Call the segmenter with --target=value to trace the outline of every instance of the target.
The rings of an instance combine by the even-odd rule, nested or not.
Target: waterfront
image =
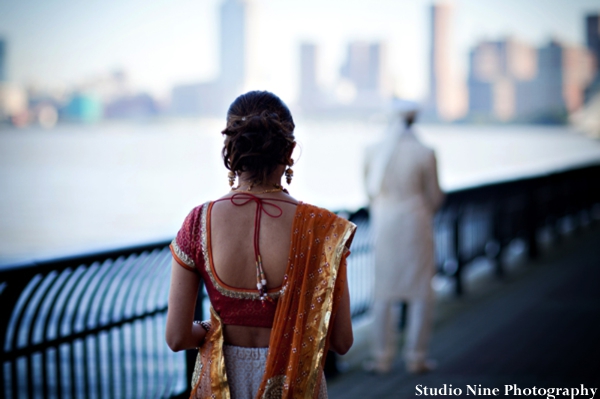
[[[167,238],[173,236],[187,213],[193,206],[221,195],[227,190],[227,174],[220,157],[222,120],[199,120],[165,124],[63,126],[49,131],[37,129],[0,129],[0,263],[45,257]],[[565,127],[442,125],[426,125],[418,127],[423,140],[437,150],[441,182],[444,189],[453,190],[489,182],[540,174],[574,165],[600,162],[600,142],[588,139]],[[362,180],[362,158],[365,146],[377,140],[385,129],[385,121],[298,121],[296,134],[300,147],[296,154],[295,178],[289,190],[297,198],[334,209],[354,210],[366,204]]]

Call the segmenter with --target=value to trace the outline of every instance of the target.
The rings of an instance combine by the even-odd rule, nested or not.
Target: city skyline
[[[22,84],[71,85],[119,69],[126,71],[136,88],[164,97],[174,85],[212,80],[219,76],[219,24],[218,11],[223,2],[216,0],[195,4],[182,2],[158,3],[143,7],[135,0],[108,6],[92,1],[87,8],[70,0],[58,0],[53,6],[29,0],[15,4],[0,4],[0,35],[7,41],[8,79]],[[299,45],[306,41],[318,44],[320,57],[316,73],[318,81],[327,86],[333,85],[339,77],[339,71],[345,60],[348,43],[358,40],[386,42],[395,93],[406,97],[424,100],[428,92],[429,34],[427,30],[431,1],[397,2],[382,0],[372,3],[329,1],[321,3],[313,0],[303,2],[291,1],[253,0],[252,5],[252,41],[250,48],[248,86],[264,88],[278,92],[285,98],[297,99],[299,92]],[[453,1],[455,10],[454,49],[461,78],[466,78],[469,51],[481,40],[512,35],[535,46],[543,45],[553,37],[581,46],[585,42],[583,21],[585,13],[598,10],[593,1],[581,0],[575,2],[551,1],[542,2],[537,0],[518,7],[516,1],[490,2],[483,5],[471,0]],[[494,12],[506,17],[486,20]]]
[[[596,75],[595,59],[589,48],[568,45],[555,40],[536,48],[528,44],[511,38],[501,40],[480,42],[472,51],[470,61],[471,65],[468,83],[469,91],[469,115],[472,120],[483,120],[488,119],[504,121],[519,120],[539,121],[565,118],[567,114],[575,113],[584,104],[584,92]],[[600,37],[600,31],[595,34]]]

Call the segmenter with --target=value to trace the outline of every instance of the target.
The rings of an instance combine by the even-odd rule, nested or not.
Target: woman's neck
[[[234,189],[235,191],[256,192],[262,192],[269,191],[271,192],[282,191],[283,188],[279,180],[275,180],[264,182],[256,182],[249,180],[240,179],[238,186]]]
[[[268,176],[264,181],[256,181],[250,178],[249,174],[245,172],[241,173],[238,178],[238,183],[235,191],[241,191],[256,192],[269,190],[282,189],[281,179],[284,171],[284,167],[278,167],[275,171]]]

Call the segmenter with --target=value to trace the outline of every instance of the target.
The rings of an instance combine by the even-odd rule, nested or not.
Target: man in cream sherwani
[[[438,182],[435,152],[421,143],[413,131],[412,126],[417,114],[416,103],[396,100],[394,104],[395,120],[382,142],[368,149],[366,163],[366,182],[371,204],[371,227],[375,235],[375,300],[372,310],[374,318],[372,341],[372,360],[364,365],[368,370],[383,373],[390,371],[396,353],[398,317],[397,306],[400,302],[408,302],[407,328],[404,343],[404,356],[408,372],[418,373],[430,371],[435,364],[427,358],[428,347],[432,323],[434,300],[431,280],[435,272],[433,232],[433,218],[444,198]]]

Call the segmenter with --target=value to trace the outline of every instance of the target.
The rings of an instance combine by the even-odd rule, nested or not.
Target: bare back
[[[257,289],[254,241],[256,212],[257,204],[252,201],[242,206],[237,206],[228,201],[217,201],[212,207],[210,218],[211,251],[215,272],[223,283],[233,287],[245,289]],[[263,266],[267,280],[267,289],[279,288],[282,284],[289,257],[291,230],[296,209],[295,205],[285,202],[273,201],[281,210],[281,216],[277,218],[262,213],[259,234],[259,245]],[[225,325],[224,330],[225,342],[232,345],[251,347],[263,347],[268,346],[270,335],[270,328]],[[283,193],[259,195],[261,199],[271,198],[288,200],[297,204],[296,200]],[[278,215],[280,211],[264,202],[264,209],[271,214]]]

